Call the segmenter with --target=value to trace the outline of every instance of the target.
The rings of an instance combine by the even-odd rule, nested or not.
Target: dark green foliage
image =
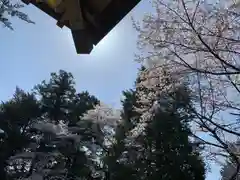
[[[27,93],[22,90],[17,88],[13,98],[1,104],[0,119],[0,127],[2,131],[0,138],[0,175],[2,180],[5,180],[10,178],[29,177],[34,169],[34,166],[30,166],[30,169],[26,169],[29,160],[19,161],[16,165],[14,161],[9,161],[10,157],[16,154],[27,151],[47,153],[56,152],[60,152],[64,157],[54,159],[58,163],[55,165],[48,164],[50,169],[57,169],[62,162],[65,161],[65,166],[68,170],[68,178],[73,178],[86,176],[90,176],[91,171],[87,165],[89,161],[84,152],[68,140],[62,141],[62,143],[58,143],[58,141],[52,142],[47,134],[30,129],[30,126],[37,121],[46,121],[56,123],[63,120],[73,127],[79,121],[81,116],[88,110],[93,108],[99,101],[87,92],[76,93],[74,80],[72,75],[60,69],[59,73],[52,73],[49,81],[44,81],[40,84],[36,85],[34,89],[34,93]],[[31,143],[35,142],[34,138],[37,134],[41,139],[38,145],[32,147]],[[84,137],[84,128],[80,134]],[[85,140],[90,140],[88,136]],[[38,161],[36,158],[34,161]]]
[[[147,166],[147,172],[146,179],[153,180],[163,179],[170,180],[175,180],[179,179],[188,180],[205,180],[205,169],[204,164],[198,152],[194,150],[189,140],[190,130],[187,123],[192,121],[191,116],[186,109],[186,106],[191,102],[185,87],[181,87],[174,92],[167,94],[163,94],[163,97],[159,97],[159,99],[164,98],[166,103],[160,103],[160,108],[153,115],[146,132],[146,136],[140,138],[145,148],[144,152],[146,160],[144,160],[145,166]]]
[[[78,178],[84,178],[88,180],[177,180],[204,180],[205,176],[204,164],[197,150],[193,149],[189,140],[190,131],[189,126],[193,116],[185,109],[191,102],[191,98],[186,88],[182,87],[172,93],[161,94],[159,101],[161,106],[152,114],[152,118],[148,123],[145,133],[135,139],[131,143],[127,142],[131,130],[139,123],[142,114],[136,111],[135,107],[141,107],[137,100],[137,92],[144,89],[131,90],[122,92],[125,98],[122,102],[123,110],[121,115],[122,119],[121,123],[115,128],[115,142],[109,147],[104,146],[103,141],[99,142],[91,141],[96,138],[91,129],[91,124],[81,120],[82,115],[99,103],[98,99],[87,92],[76,93],[74,78],[72,74],[61,70],[57,73],[52,73],[49,81],[43,81],[34,87],[34,93],[27,93],[22,90],[17,88],[13,98],[1,104],[0,115],[0,127],[2,131],[0,134],[0,176],[2,180],[13,180],[21,177],[28,178],[33,174],[46,154],[55,154],[49,162],[45,165],[48,170],[55,170],[57,173],[64,169],[64,177],[59,174],[51,175],[47,175],[44,180],[52,178],[63,180],[74,180]],[[69,129],[76,129],[75,134],[82,138],[77,144],[74,139],[60,138],[54,134],[49,133],[36,129],[30,128],[34,122],[40,122],[56,124],[62,121],[65,122]],[[94,144],[102,153],[87,155],[83,149],[83,143]],[[22,159],[17,161],[10,157],[23,152],[28,153],[33,152],[38,155],[31,159]],[[102,160],[101,163],[94,161],[97,155]],[[76,128],[79,126],[79,121],[82,122],[80,128]],[[98,176],[92,176],[98,172]],[[103,139],[105,137],[97,137]]]
[[[100,102],[93,96],[92,96],[87,92],[76,93],[75,84],[74,79],[71,73],[68,73],[60,69],[59,73],[52,73],[49,82],[44,81],[40,84],[35,87],[35,93],[41,98],[39,100],[44,118],[48,118],[52,123],[56,123],[60,121],[65,121],[63,122],[68,123],[69,127],[74,127],[79,120],[82,115],[88,110],[93,108],[93,107]],[[87,161],[84,153],[78,148],[76,148],[74,144],[66,144],[70,142],[66,142],[59,150],[66,158],[66,166],[68,170],[68,178],[78,176],[89,175],[90,169],[86,167]],[[91,137],[85,136],[87,129],[83,129],[85,130],[79,132],[83,139],[87,140],[91,140]]]
[[[75,96],[72,102],[70,109],[70,121],[70,125],[72,125],[76,124],[76,122],[80,121],[83,114],[87,112],[88,110],[93,109],[94,106],[100,103],[98,99],[95,97],[91,95],[86,91],[83,92],[79,93],[78,92]]]
[[[52,73],[49,82],[44,81],[40,84],[35,87],[35,93],[41,98],[40,100],[42,112],[46,117],[52,120],[57,122],[61,120],[68,120],[68,118],[70,106],[75,96],[76,91],[74,87],[75,83],[72,74],[61,70],[59,74],[55,73]]]
[[[124,121],[124,125],[126,129],[127,127],[127,131],[133,128],[133,124],[136,123],[136,122],[140,115],[134,110],[134,106],[137,106],[136,100],[137,102],[136,92],[133,90],[128,90],[130,91],[125,91],[124,90],[123,95],[125,98],[122,102],[123,109],[122,116],[122,117]]]
[[[154,167],[154,171],[149,178],[154,180],[161,179],[176,180],[174,179],[195,180],[204,180],[204,166],[201,160],[193,149],[190,143],[188,138],[189,134],[189,130],[187,126],[179,120],[179,116],[177,113],[163,112],[160,111],[154,116],[152,122],[148,128],[146,138],[147,143],[149,148],[154,149],[154,152],[151,153],[149,159]]]
[[[68,73],[62,70],[60,70],[58,74],[53,72],[49,81],[42,81],[42,83],[35,86],[35,91],[36,95],[40,97],[40,101],[42,112],[45,116],[45,117],[57,122],[61,120],[65,121],[71,124],[76,122],[80,119],[78,118],[84,114],[87,110],[91,109],[100,102],[93,96],[92,96],[87,92],[76,93],[75,84],[74,78],[71,73]]]
[[[123,92],[124,98],[123,102],[122,100],[123,110],[121,115],[122,117],[122,123],[117,126],[115,134],[116,142],[109,150],[104,160],[107,166],[107,175],[105,178],[108,180],[113,180],[130,179],[132,180],[137,179],[136,172],[136,170],[131,165],[126,163],[126,162],[123,163],[118,160],[122,160],[122,154],[127,150],[125,146],[125,141],[124,141],[128,132],[134,127],[134,120],[135,120],[140,117],[138,113],[134,111],[134,107],[136,104],[136,95],[134,90],[128,90],[130,91],[125,91]]]
[[[17,152],[22,150],[30,141],[30,135],[28,129],[31,124],[36,118],[40,117],[40,109],[37,101],[33,94],[27,93],[17,87],[15,93],[13,96],[13,98],[1,104],[0,119],[0,127],[4,132],[1,140],[0,149],[0,174],[2,179],[6,178],[6,174],[7,162],[8,158],[13,155]]]
[[[188,112],[187,107],[191,102],[190,92],[183,86],[176,90],[175,92],[162,94],[159,98],[160,108],[156,110],[148,124],[145,134],[135,139],[130,146],[126,146],[125,140],[131,129],[135,127],[136,123],[139,123],[140,115],[142,115],[135,111],[134,107],[142,107],[137,102],[136,92],[140,90],[148,94],[148,91],[143,89],[130,90],[123,93],[125,97],[123,103],[122,123],[117,127],[115,137],[117,142],[115,143],[105,159],[109,170],[107,179],[114,180],[122,179],[131,180],[137,179],[148,180],[205,180],[205,166],[202,159],[197,151],[193,148],[189,139],[190,133],[189,124],[192,120],[192,115]],[[137,79],[137,84],[139,80]]]
[[[20,9],[23,7],[23,4],[17,3],[11,3],[11,1],[9,0],[0,0],[0,23],[1,21],[4,25],[5,26],[12,30],[13,30],[12,24],[10,20],[9,21],[9,17],[16,17],[28,23],[33,23],[35,22],[31,21],[27,15],[28,14],[26,14],[19,10]]]

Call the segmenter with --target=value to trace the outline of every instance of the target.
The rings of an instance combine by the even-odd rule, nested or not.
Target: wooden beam
[[[27,4],[32,3],[32,4],[46,13],[50,16],[57,20],[57,25],[61,28],[66,25],[72,32],[72,34],[77,53],[84,54],[89,54],[93,48],[93,45],[97,45],[121,20],[141,1],[139,0],[62,0],[62,1],[57,8],[53,8],[49,7],[46,3],[42,2],[35,2],[38,0],[21,0]]]

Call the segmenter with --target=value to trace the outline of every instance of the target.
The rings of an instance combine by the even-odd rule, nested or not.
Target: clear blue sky
[[[36,24],[27,24],[19,20],[12,20],[15,30],[11,31],[5,28],[0,28],[0,38],[1,42],[0,47],[0,81],[1,85],[0,92],[0,100],[5,100],[11,97],[15,89],[16,85],[25,90],[31,90],[35,84],[39,83],[43,80],[49,78],[51,72],[56,72],[61,69],[72,72],[76,81],[76,87],[78,91],[87,90],[104,102],[112,105],[119,106],[120,102],[121,92],[132,87],[135,80],[138,66],[134,61],[134,55],[137,51],[136,46],[137,35],[135,31],[132,27],[131,16],[137,18],[141,18],[144,12],[150,12],[151,6],[147,0],[143,0],[140,4],[111,31],[98,45],[90,55],[77,55],[73,43],[69,30],[65,28],[61,29],[56,26],[56,21],[31,5],[25,8],[24,10]],[[218,180],[218,171],[213,169],[213,173],[209,174],[208,180]]]

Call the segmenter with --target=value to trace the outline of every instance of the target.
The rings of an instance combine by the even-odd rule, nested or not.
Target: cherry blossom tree
[[[78,124],[79,125],[80,125],[85,121],[90,122],[91,124],[92,133],[98,142],[99,145],[106,150],[105,146],[107,147],[113,145],[111,144],[115,142],[113,137],[115,132],[115,129],[118,124],[121,120],[121,110],[117,109],[114,108],[109,105],[105,104],[101,102],[100,104],[95,106],[94,108],[87,111],[83,116]]]
[[[11,163],[15,161],[27,160],[27,165],[24,166],[29,168],[26,173],[22,175],[21,179],[28,180],[42,180],[46,178],[52,178],[56,177],[59,179],[68,179],[68,171],[66,161],[67,151],[69,152],[73,151],[79,146],[81,137],[79,134],[76,134],[76,127],[75,132],[68,129],[68,126],[61,121],[57,124],[54,124],[49,121],[41,121],[33,124],[31,129],[38,132],[33,139],[34,141],[22,152],[20,152],[9,158],[9,160]],[[46,144],[47,151],[42,148],[41,145],[42,143]],[[62,151],[63,148],[66,151]]]
[[[151,93],[146,97],[140,95],[147,104],[146,108],[143,106],[142,110],[146,112],[143,119],[149,116],[156,105],[154,98],[157,94],[161,93],[177,86],[182,83],[187,84],[191,91],[191,94],[194,100],[188,107],[195,117],[192,126],[195,131],[192,136],[202,144],[206,146],[205,150],[209,158],[218,158],[218,156],[231,156],[237,165],[236,172],[229,178],[233,180],[237,174],[240,168],[240,163],[237,157],[232,151],[226,139],[230,140],[234,140],[240,136],[238,116],[240,108],[239,103],[239,77],[240,71],[239,57],[240,53],[239,48],[239,42],[240,38],[239,33],[239,2],[228,0],[213,1],[207,0],[196,0],[192,1],[180,0],[167,1],[165,0],[153,0],[153,5],[155,8],[155,12],[144,17],[142,24],[134,21],[134,26],[139,34],[138,46],[142,53],[138,58],[138,62],[148,65],[148,68],[142,74],[142,79],[141,86],[147,87]],[[162,80],[163,77],[171,79],[174,83],[169,88],[169,84]],[[204,137],[203,134],[209,134]]]
[[[82,120],[92,121],[93,122],[102,126],[106,126],[105,125],[113,127],[117,125],[117,124],[120,119],[120,110],[116,109],[115,109],[112,107],[103,103],[98,104],[100,105],[96,105],[94,109],[91,109],[86,112],[83,116]]]

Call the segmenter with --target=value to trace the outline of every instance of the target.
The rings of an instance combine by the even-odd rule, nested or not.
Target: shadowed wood
[[[125,16],[141,1],[139,0],[77,0],[63,0],[58,7],[54,9],[50,7],[44,2],[36,2],[36,0],[21,0],[27,4],[32,3],[32,4],[46,13],[50,16],[57,20],[57,25],[61,28],[65,26],[71,29],[72,35],[76,49],[78,54],[88,54],[93,50],[93,45],[97,45]],[[74,3],[77,5],[70,5],[70,3]]]

